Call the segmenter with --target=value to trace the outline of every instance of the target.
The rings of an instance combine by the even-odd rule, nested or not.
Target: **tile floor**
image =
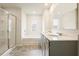
[[[36,45],[37,46],[33,45],[27,45],[23,46],[19,46],[15,47],[15,49],[5,56],[42,56],[42,52],[41,47]]]

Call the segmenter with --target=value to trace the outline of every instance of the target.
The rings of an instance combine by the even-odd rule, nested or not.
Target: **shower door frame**
[[[10,41],[9,34],[10,36],[9,29],[9,19],[10,15],[15,17],[15,46],[16,44],[16,34],[17,30],[16,32],[17,28],[17,17],[14,15],[10,13],[9,15],[8,13],[8,49],[13,48],[11,47],[10,46]]]

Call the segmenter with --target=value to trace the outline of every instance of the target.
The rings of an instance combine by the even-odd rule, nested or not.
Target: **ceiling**
[[[31,13],[35,12],[39,14],[41,14],[42,13],[44,9],[49,7],[49,5],[47,6],[44,5],[44,3],[0,3],[0,4],[2,7],[6,7],[10,8],[15,7],[24,9],[26,13]]]

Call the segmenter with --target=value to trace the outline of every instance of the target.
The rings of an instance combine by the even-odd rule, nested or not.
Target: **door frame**
[[[10,13],[8,15],[8,22],[7,20],[8,26],[6,27],[8,27],[7,31],[8,29],[7,33],[8,31],[8,49],[10,49],[10,48],[9,41],[10,43],[9,36],[9,17],[10,15],[15,17],[15,46],[16,44],[16,39],[17,27],[17,17],[14,15]]]

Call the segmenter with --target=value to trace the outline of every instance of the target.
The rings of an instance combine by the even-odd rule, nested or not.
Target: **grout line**
[[[0,56],[7,56],[15,47],[8,49],[5,53]]]

